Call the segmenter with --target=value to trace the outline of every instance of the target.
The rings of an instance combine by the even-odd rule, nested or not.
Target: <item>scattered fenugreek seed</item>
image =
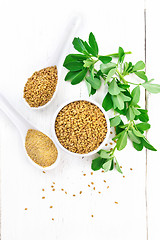
[[[64,189],[61,189],[61,191],[64,191]]]
[[[53,206],[50,206],[50,208],[53,208]]]
[[[124,174],[123,177],[124,178],[125,178]]]
[[[91,175],[93,175],[93,172],[91,172]]]
[[[122,166],[119,167],[122,169]]]
[[[82,191],[80,191],[80,194],[82,194]]]
[[[93,187],[93,190],[95,190],[95,187]]]
[[[83,174],[83,176],[86,176],[86,174]]]
[[[110,131],[110,135],[111,134],[114,132]]]
[[[54,187],[52,190],[53,191],[55,191]]]
[[[51,219],[54,221],[54,218]]]
[[[90,187],[90,185],[87,186]]]
[[[106,183],[106,180],[103,181]]]
[[[107,186],[107,190],[109,187],[110,186]]]
[[[66,194],[67,194],[66,190],[65,193]]]
[[[23,209],[26,210],[28,210],[28,208]]]
[[[131,171],[134,169],[130,168]]]
[[[46,173],[44,170],[43,173]]]
[[[77,195],[73,194],[74,197]]]
[[[115,201],[115,204],[117,204],[119,203]]]
[[[91,215],[92,219],[94,216],[95,215]]]
[[[43,188],[42,191],[45,191]]]
[[[101,192],[97,192],[100,194],[101,194]]]
[[[42,197],[42,199],[45,199],[45,197]]]
[[[94,185],[94,182],[91,182],[92,185]]]
[[[103,173],[104,173],[104,170],[100,171]]]

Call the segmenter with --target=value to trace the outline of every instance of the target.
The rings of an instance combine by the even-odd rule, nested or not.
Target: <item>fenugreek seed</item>
[[[91,172],[91,175],[93,175],[93,172]]]
[[[117,204],[119,203],[115,201],[115,204]]]
[[[87,186],[90,187],[90,185]]]
[[[73,194],[74,197],[77,195]]]
[[[83,174],[83,176],[86,176],[86,174]]]
[[[23,209],[26,210],[28,210],[28,208]]]
[[[50,206],[50,208],[53,208],[53,206]]]
[[[93,190],[95,190],[95,187],[93,187]]]
[[[55,189],[52,189],[52,191],[55,191]]]
[[[43,173],[46,173],[44,170]]]
[[[77,153],[82,154],[90,152],[98,148],[100,144],[104,141],[107,131],[107,123],[104,115],[102,111],[95,105],[87,101],[80,100],[82,101],[77,101],[70,103],[63,108],[58,114],[55,123],[55,129],[57,137],[62,146],[68,150]]]
[[[95,215],[91,215],[92,219],[94,216]]]
[[[122,177],[125,178],[125,176]]]
[[[106,180],[103,181],[106,183]]]
[[[119,167],[122,168],[122,166]]]
[[[66,194],[67,194],[66,190],[65,193]]]
[[[94,185],[94,182],[91,182],[92,185]]]
[[[45,197],[42,197],[42,199],[45,199]]]
[[[58,78],[57,72],[57,68],[56,66],[52,66],[43,69],[39,71],[34,73],[28,80],[25,85],[24,90],[24,97],[26,101],[29,105],[31,107],[37,107],[45,105],[46,103],[50,101],[56,89],[57,82]]]
[[[64,191],[64,189],[61,189],[61,191]]]
[[[42,191],[45,191],[43,188]]]
[[[130,168],[131,171],[134,169]]]
[[[51,187],[52,188],[54,188],[53,184]]]
[[[103,173],[104,173],[104,170],[100,171]]]
[[[110,134],[114,133],[112,132],[111,130]]]
[[[109,187],[110,186],[107,186],[107,190]]]
[[[51,219],[54,221],[54,218]]]
[[[81,194],[82,194],[82,191],[78,192]]]
[[[97,192],[100,194],[101,194],[101,192]]]
[[[55,182],[51,182],[54,184],[55,184]]]

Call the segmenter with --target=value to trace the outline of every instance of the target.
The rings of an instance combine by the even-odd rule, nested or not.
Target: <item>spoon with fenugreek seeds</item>
[[[16,126],[19,131],[21,135],[24,148],[29,161],[35,166],[39,168],[40,169],[47,170],[52,169],[56,167],[60,159],[60,157],[58,149],[56,145],[51,139],[50,137],[38,130],[31,124],[21,115],[17,112],[11,104],[6,100],[4,96],[0,93],[0,108],[10,119]]]
[[[30,107],[37,109],[40,109],[45,107],[55,98],[56,92],[57,92],[59,83],[61,70],[63,66],[63,62],[66,55],[66,52],[70,43],[73,38],[78,27],[80,23],[80,17],[76,17],[72,19],[72,20],[65,29],[63,33],[64,36],[62,37],[56,50],[56,54],[54,56],[54,61],[53,61],[55,65],[42,69],[33,73],[33,75],[29,78],[28,79],[24,87],[24,94],[23,96],[26,101]]]

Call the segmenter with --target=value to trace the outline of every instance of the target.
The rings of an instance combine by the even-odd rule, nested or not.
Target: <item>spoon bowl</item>
[[[44,170],[50,170],[55,168],[58,164],[60,160],[60,151],[58,150],[57,143],[56,145],[50,136],[48,137],[52,140],[56,147],[58,152],[58,155],[56,161],[51,165],[47,167],[43,167],[35,163],[28,155],[25,148],[25,141],[27,133],[29,129],[39,130],[35,127],[28,121],[19,113],[15,110],[13,106],[6,100],[4,96],[0,93],[0,108],[9,118],[14,124],[17,128],[18,129],[21,136],[23,147],[25,151],[27,158],[31,164],[39,169]],[[47,136],[46,133],[45,135]]]

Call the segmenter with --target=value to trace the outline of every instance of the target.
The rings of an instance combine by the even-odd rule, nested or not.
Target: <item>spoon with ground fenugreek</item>
[[[74,36],[77,29],[80,23],[80,17],[76,17],[71,20],[71,21],[67,26],[63,34],[64,35],[61,39],[54,56],[54,61],[53,61],[55,65],[53,66],[48,67],[35,72],[33,74],[27,81],[24,87],[24,92],[23,97],[30,107],[37,109],[40,109],[48,105],[54,98],[58,89],[59,82],[61,70],[63,66],[63,62],[66,55],[66,52],[71,41]]]
[[[35,166],[41,169],[46,170],[52,169],[56,167],[60,159],[59,152],[56,145],[53,142],[49,137],[40,131],[38,130],[31,124],[21,115],[16,111],[10,103],[6,100],[4,96],[0,93],[0,108],[10,119],[16,126],[21,134],[23,145],[27,154],[27,156],[30,162]]]

